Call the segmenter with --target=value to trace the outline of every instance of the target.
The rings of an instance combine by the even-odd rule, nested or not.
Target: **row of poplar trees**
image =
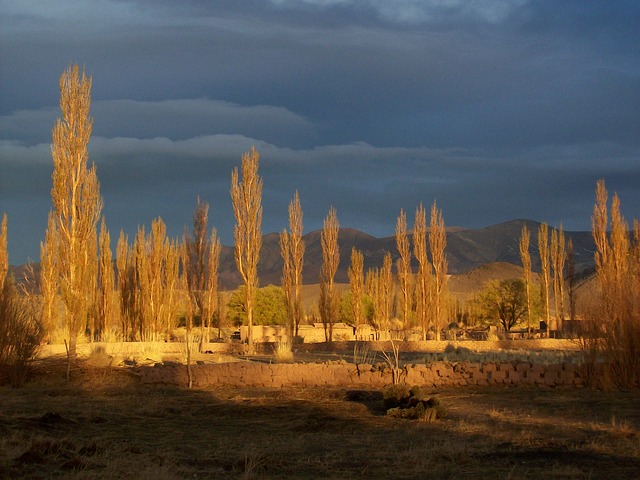
[[[373,326],[378,331],[390,331],[393,306],[397,285],[400,297],[401,328],[405,333],[417,323],[422,333],[422,338],[426,339],[429,331],[433,331],[438,341],[447,316],[446,303],[447,260],[445,255],[446,233],[442,213],[434,202],[431,211],[430,228],[427,228],[426,211],[421,203],[416,210],[413,233],[413,250],[407,231],[406,213],[402,209],[396,223],[396,243],[398,254],[396,261],[396,283],[392,272],[393,264],[391,253],[386,251],[381,268],[364,269],[364,255],[359,249],[352,248],[348,273],[353,321],[357,328],[366,324]],[[335,288],[334,281],[340,258],[338,243],[339,225],[335,209],[331,208],[324,221],[321,239],[323,258],[320,279],[319,313],[325,329],[326,341],[332,341],[334,320],[338,317],[339,301]],[[372,301],[372,317],[367,318],[365,310],[365,295]],[[418,271],[414,274],[411,268],[412,254],[418,262]]]
[[[194,214],[192,233],[186,231],[181,241],[167,237],[165,223],[159,218],[153,221],[149,233],[141,226],[132,242],[122,231],[117,242],[115,263],[111,249],[111,238],[102,215],[102,201],[96,167],[88,162],[88,145],[92,130],[90,111],[92,79],[73,64],[60,77],[60,116],[52,132],[52,154],[54,166],[51,194],[53,207],[49,215],[45,239],[41,244],[40,284],[42,303],[42,323],[50,333],[63,321],[69,343],[70,356],[74,358],[78,336],[87,333],[91,339],[120,338],[124,340],[150,340],[167,339],[175,325],[179,307],[183,305],[188,333],[196,318],[200,318],[202,327],[211,328],[218,308],[218,272],[220,243],[215,229],[207,233],[208,205],[198,199]],[[245,308],[248,326],[252,326],[258,280],[257,267],[261,245],[262,179],[258,174],[259,154],[254,148],[242,156],[241,170],[233,169],[231,179],[231,196],[236,224],[234,228],[235,260],[245,286]],[[421,205],[416,213],[414,252],[420,265],[416,288],[418,299],[417,315],[425,332],[429,324],[439,327],[446,271],[444,223],[434,203],[430,236],[432,262],[427,260],[425,212]],[[297,193],[289,207],[289,229],[281,233],[281,251],[284,262],[282,283],[287,303],[290,333],[296,336],[303,317],[301,294],[304,249],[301,201]],[[375,312],[374,325],[381,328],[388,326],[393,285],[390,254],[386,255],[382,268],[368,271],[366,282],[363,276],[362,253],[353,250],[350,274],[356,324],[364,324],[362,296],[364,285],[374,301]],[[320,312],[329,342],[339,308],[334,279],[340,258],[338,243],[339,225],[335,209],[331,208],[323,226],[322,237],[323,262],[320,281]],[[396,234],[400,256],[397,262],[398,277],[403,297],[403,323],[408,326],[410,263],[405,214],[401,211]],[[250,327],[248,342],[252,346]]]
[[[208,205],[198,199],[194,214],[192,232],[185,231],[181,241],[169,239],[166,234],[166,226],[160,218],[154,220],[148,233],[141,226],[131,245],[125,233],[121,233],[117,245],[115,265],[112,257],[110,235],[101,216],[102,200],[95,165],[88,165],[88,144],[92,129],[92,120],[89,115],[91,79],[75,65],[69,67],[60,77],[60,100],[61,116],[53,127],[52,154],[54,166],[51,195],[53,204],[49,217],[45,240],[41,244],[40,288],[42,301],[42,322],[49,332],[63,323],[71,359],[75,357],[78,336],[85,333],[92,339],[120,338],[124,340],[156,340],[167,338],[175,326],[179,308],[183,308],[187,329],[187,344],[195,318],[199,318],[208,335],[218,308],[218,269],[221,246],[215,229],[208,232]],[[236,229],[236,261],[249,289],[253,285],[250,280],[256,269],[259,231],[260,198],[256,191],[261,185],[239,181],[237,169],[232,174],[232,197],[238,222]],[[257,168],[257,153],[253,150],[242,158],[242,174],[253,175]]]
[[[540,276],[540,290],[543,319],[549,329],[552,324],[550,288],[553,291],[555,330],[562,331],[565,314],[566,285],[568,281],[569,313],[570,320],[574,320],[576,315],[575,280],[574,247],[571,239],[566,243],[562,224],[556,229],[551,229],[551,235],[549,235],[549,227],[545,222],[538,226],[537,239],[541,271]],[[532,267],[530,251],[531,234],[526,225],[522,229],[519,245],[520,258],[523,268],[523,280],[525,288],[526,304],[525,315],[529,332],[532,327],[532,301],[531,297],[532,277]]]
[[[208,230],[208,204],[197,199],[191,232],[186,231],[180,241],[168,238],[161,218],[154,220],[148,233],[141,227],[131,244],[123,232],[118,239],[114,269],[110,236],[102,216],[102,201],[95,165],[88,166],[88,144],[93,126],[90,111],[91,79],[75,65],[68,68],[60,77],[60,116],[52,131],[53,170],[51,195],[53,207],[49,215],[45,240],[41,244],[41,265],[40,282],[42,323],[49,332],[63,320],[71,358],[75,356],[77,338],[86,331],[92,339],[157,340],[168,337],[174,328],[179,308],[184,308],[188,336],[197,317],[208,334],[218,310],[218,269],[221,246],[215,229]],[[618,196],[614,196],[609,224],[606,191],[603,180],[598,185],[593,220],[593,233],[596,246],[596,266],[601,296],[599,315],[606,318],[595,336],[610,335],[610,356],[621,350],[615,346],[626,342],[624,350],[634,353],[625,358],[624,371],[637,383],[638,324],[638,305],[640,277],[640,228],[636,220],[631,241],[628,227],[620,213]],[[446,319],[446,232],[441,210],[433,203],[429,228],[422,204],[416,209],[411,248],[405,213],[402,209],[396,223],[396,272],[402,328],[406,331],[417,322],[425,339],[431,329],[438,340]],[[254,148],[242,155],[241,168],[232,170],[230,191],[236,223],[234,228],[235,262],[244,282],[249,346],[253,346],[252,331],[255,297],[258,286],[257,268],[261,246],[262,180],[258,174],[259,154]],[[381,267],[364,271],[364,255],[354,247],[348,271],[354,322],[357,327],[368,322],[380,330],[389,330],[395,285],[390,252],[386,253]],[[296,335],[303,318],[301,292],[304,249],[301,201],[297,193],[289,206],[289,229],[282,232],[279,241],[284,262],[282,280],[287,305],[290,335]],[[564,266],[574,253],[570,240],[566,249],[562,227],[551,231],[551,246],[547,224],[541,224],[538,233],[544,315],[550,324],[549,285],[553,285],[557,328],[561,330],[564,317]],[[319,310],[328,342],[332,340],[334,322],[339,316],[339,301],[334,280],[340,259],[338,241],[339,225],[336,211],[332,206],[324,222],[321,238],[323,261],[320,278]],[[530,235],[525,226],[519,243],[528,301],[531,278]],[[2,219],[0,239],[0,278],[5,279],[8,266],[6,251],[6,216]],[[374,316],[365,320],[363,295],[372,298]],[[570,273],[569,311],[572,319],[576,312]],[[412,254],[419,264],[415,275],[411,270]]]

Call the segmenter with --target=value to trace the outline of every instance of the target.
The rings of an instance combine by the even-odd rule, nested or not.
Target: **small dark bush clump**
[[[388,387],[383,393],[383,403],[388,416],[398,418],[413,419],[428,422],[432,422],[438,419],[446,417],[446,411],[435,396],[427,393],[420,387],[409,388],[407,384],[399,384]]]
[[[453,344],[449,343],[445,346],[444,353],[447,354],[452,354],[456,352],[456,348]]]
[[[383,393],[383,403],[385,410],[392,408],[406,406],[409,398],[411,397],[410,389],[408,385],[404,384],[395,384],[397,385],[392,385],[385,389]]]

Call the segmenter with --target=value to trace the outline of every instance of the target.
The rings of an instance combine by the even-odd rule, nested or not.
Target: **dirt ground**
[[[64,363],[51,360],[40,363],[36,377],[23,388],[0,387],[0,478],[151,478],[155,480],[193,478],[322,479],[332,478],[355,479],[481,479],[623,479],[640,477],[640,392],[602,392],[579,389],[521,388],[450,388],[434,391],[449,415],[431,424],[384,416],[381,391],[352,391],[340,389],[185,388],[145,386],[127,368],[99,368],[82,365],[71,372],[70,382],[66,381]]]

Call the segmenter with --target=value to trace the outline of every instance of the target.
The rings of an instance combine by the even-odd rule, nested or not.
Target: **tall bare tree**
[[[40,243],[40,291],[42,304],[41,315],[41,323],[46,335],[51,335],[55,329],[59,328],[58,321],[58,271],[56,249],[58,243],[55,219],[53,212],[50,212],[48,218],[48,225],[46,233],[45,241]]]
[[[600,179],[596,186],[596,203],[594,207],[594,211],[592,217],[592,233],[596,248],[595,259],[596,263],[596,267],[600,269],[599,280],[601,283],[607,279],[604,275],[608,275],[607,270],[610,246],[607,235],[609,218],[608,215],[608,193],[606,189],[604,181]]]
[[[399,255],[396,264],[399,285],[402,298],[402,302],[401,306],[402,312],[402,322],[405,338],[407,334],[407,330],[410,326],[411,300],[412,296],[411,287],[411,253],[409,240],[407,234],[407,226],[406,213],[401,209],[396,224],[396,243]]]
[[[195,306],[194,311],[202,310],[203,298],[205,288],[208,246],[208,214],[209,206],[207,202],[202,202],[198,196],[196,207],[193,214],[193,228],[191,234],[185,229],[184,238],[184,243],[187,255],[187,262],[185,266],[185,272],[189,294],[190,301],[194,302]]]
[[[188,300],[192,304],[188,310],[194,316],[200,313],[202,333],[200,337],[199,348],[202,352],[205,338],[210,332],[210,325],[206,325],[207,320],[203,314],[206,293],[207,274],[209,246],[208,227],[208,214],[209,206],[207,202],[202,202],[198,196],[193,216],[193,227],[191,232],[185,229],[183,239],[185,254],[183,265],[187,288]],[[194,324],[194,317],[189,321]]]
[[[562,225],[561,223],[558,229],[553,229],[551,233],[551,245],[550,250],[552,273],[553,271],[553,280],[554,302],[556,317],[558,331],[562,331],[564,318],[564,271],[567,257],[565,243],[565,237]]]
[[[137,286],[134,250],[130,247],[127,235],[121,230],[118,240],[116,250],[117,281],[119,294],[120,304],[121,334],[124,341],[134,340],[138,331],[137,324]]]
[[[530,294],[531,290],[531,283],[532,269],[531,258],[529,250],[530,246],[530,233],[526,225],[523,225],[519,246],[520,257],[523,268],[523,279],[525,288],[526,302],[527,327],[529,336],[531,332],[531,298]]]
[[[182,289],[186,290],[189,297],[185,303],[185,308],[186,312],[185,317],[185,332],[184,345],[186,352],[187,385],[190,389],[193,383],[192,364],[192,335],[197,306],[189,290],[189,281],[190,271],[193,267],[189,265],[192,260],[189,254],[185,239],[181,245],[180,251],[181,255],[181,263],[183,267],[182,271],[183,273],[180,277],[180,285]]]
[[[51,194],[57,233],[56,249],[60,294],[66,308],[65,320],[69,339],[69,359],[75,359],[77,338],[80,332],[85,328],[96,283],[97,259],[92,253],[96,251],[97,227],[102,207],[95,165],[88,167],[88,144],[92,129],[92,120],[89,115],[90,103],[91,78],[79,72],[78,65],[69,67],[60,77],[60,105],[62,117],[58,119],[53,129],[51,147],[54,166]]]
[[[548,226],[546,223],[542,223],[538,229],[538,245],[541,267],[540,287],[543,310],[547,327],[547,332],[549,332],[550,326],[550,308],[549,295],[550,273],[550,260]]]
[[[640,287],[640,222],[638,219],[634,219],[633,224],[633,242],[631,256],[631,271],[635,272],[638,285]]]
[[[152,221],[151,232],[146,236],[144,226],[139,227],[132,249],[129,249],[125,235],[121,233],[117,247],[118,285],[120,290],[123,337],[151,341],[168,340],[175,323],[179,301],[178,290],[182,288],[178,283],[181,270],[180,265],[183,255],[183,245],[176,240],[169,239],[166,235],[166,226],[160,217]]]
[[[0,292],[4,291],[4,286],[5,280],[7,276],[9,267],[8,254],[8,246],[7,223],[7,217],[6,212],[3,216],[2,222],[0,224]]]
[[[282,286],[286,296],[289,321],[289,334],[295,337],[298,337],[298,331],[302,318],[302,307],[301,294],[303,263],[305,250],[305,243],[302,238],[303,230],[303,214],[297,190],[294,197],[288,208],[289,224],[289,233],[285,229],[280,236],[280,244],[283,261]]]
[[[161,318],[162,322],[162,330],[165,336],[165,341],[169,341],[172,331],[175,327],[177,322],[177,316],[181,305],[180,298],[180,292],[183,291],[181,280],[181,264],[183,245],[178,239],[169,240],[165,262],[164,277],[164,288],[165,292],[163,300],[164,308]]]
[[[569,312],[569,318],[572,322],[576,319],[576,296],[575,253],[572,239],[570,237],[567,244],[567,276],[568,290]]]
[[[98,325],[95,333],[100,339],[104,340],[106,332],[113,332],[119,324],[115,282],[115,275],[110,242],[110,235],[107,229],[103,218],[101,225],[99,239],[100,255],[99,259],[100,263],[100,283],[98,309]]]
[[[203,323],[206,323],[206,332],[207,339],[211,339],[211,334],[210,330],[214,319],[217,315],[218,309],[219,291],[218,287],[219,281],[219,263],[221,248],[221,244],[216,229],[213,227],[209,241],[209,249],[207,259],[207,272],[205,284],[205,292],[203,297],[202,314]]]
[[[586,323],[591,333],[582,340],[595,355],[591,359],[603,360],[612,381],[622,387],[627,388],[640,385],[640,261],[640,228],[637,221],[634,221],[633,243],[630,237],[629,227],[621,213],[619,197],[614,193],[611,205],[609,225],[608,205],[608,195],[603,179],[597,182],[596,201],[592,218],[592,231],[596,249],[595,257],[599,294],[595,318],[587,319]],[[587,361],[587,372],[595,367],[596,361]],[[598,339],[594,344],[589,337]]]
[[[363,303],[364,287],[364,257],[361,251],[352,246],[351,259],[351,263],[348,269],[348,275],[350,288],[352,308],[355,327],[358,327],[364,324],[364,307]]]
[[[392,260],[391,254],[388,251],[383,258],[383,264],[380,270],[380,279],[379,288],[381,316],[381,328],[387,330],[389,329],[389,323],[391,316],[392,301],[393,291]]]
[[[166,259],[169,253],[170,241],[166,235],[166,226],[163,220],[159,217],[152,221],[151,232],[145,237],[144,227],[140,227],[137,239],[137,273],[139,281],[139,290],[140,310],[142,321],[142,339],[149,341],[159,341],[163,333],[164,315],[166,308],[167,293],[166,288]]]
[[[434,272],[433,290],[434,316],[434,323],[436,330],[436,340],[440,340],[440,333],[444,325],[446,312],[446,298],[448,262],[445,251],[447,242],[446,235],[446,229],[441,210],[438,209],[435,200],[431,209],[429,239],[429,243],[432,263]]]
[[[620,307],[625,304],[625,298],[628,294],[625,281],[629,267],[630,247],[628,227],[620,211],[620,199],[615,193],[611,203],[610,215],[608,211],[608,193],[603,179],[597,182],[596,193],[596,202],[592,219],[592,230],[596,248],[595,260],[597,276],[602,294],[603,308],[613,322],[622,322],[623,311]]]
[[[259,153],[252,147],[251,152],[243,153],[241,168],[241,181],[238,169],[234,168],[232,172],[231,187],[231,196],[236,223],[234,228],[235,250],[235,262],[245,284],[245,306],[247,315],[248,331],[248,351],[253,352],[253,323],[255,296],[258,288],[258,276],[257,269],[262,241],[261,229],[262,213],[262,178],[258,175],[259,159]]]
[[[338,242],[339,224],[335,208],[331,207],[328,214],[323,223],[323,229],[321,233],[321,241],[323,260],[320,276],[320,292],[319,309],[325,332],[325,338],[327,342],[331,343],[333,339],[333,326],[338,313],[338,298],[335,288],[334,281],[340,259]]]
[[[191,233],[185,231],[184,243],[186,250],[186,263],[184,269],[189,295],[189,301],[194,302],[191,309],[194,313],[199,311],[203,333],[200,339],[200,349],[202,350],[205,340],[210,342],[211,325],[217,309],[219,260],[221,245],[214,227],[209,238],[208,233],[208,213],[209,205],[198,198],[193,217],[193,229]]]
[[[367,294],[371,296],[374,310],[372,323],[379,337],[380,331],[386,331],[389,327],[389,323],[393,285],[392,262],[391,254],[387,251],[383,260],[383,265],[379,268],[369,269],[366,276],[365,285]]]
[[[426,341],[430,317],[430,298],[429,298],[431,283],[431,266],[428,259],[427,242],[427,234],[426,211],[421,202],[415,213],[413,237],[414,251],[414,255],[418,262],[418,271],[416,277],[416,309],[417,319],[422,331],[422,339]]]

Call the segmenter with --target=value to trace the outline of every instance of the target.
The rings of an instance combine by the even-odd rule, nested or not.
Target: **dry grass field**
[[[384,416],[381,392],[353,392],[346,390],[301,389],[217,388],[195,389],[143,386],[131,371],[123,368],[99,368],[82,365],[72,371],[71,380],[66,382],[64,361],[48,359],[39,363],[36,377],[20,390],[0,386],[0,478],[151,478],[155,480],[193,478],[271,478],[454,479],[498,478],[503,479],[617,479],[640,477],[640,392],[601,392],[579,389],[515,388],[449,388],[436,391],[448,417],[430,424]]]

